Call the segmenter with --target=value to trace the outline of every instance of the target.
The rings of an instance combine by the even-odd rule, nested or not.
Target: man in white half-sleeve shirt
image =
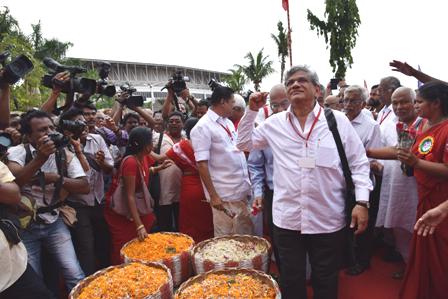
[[[379,124],[374,120],[370,111],[364,109],[368,98],[368,94],[366,89],[358,85],[351,85],[345,89],[343,103],[345,114],[350,121],[361,140],[366,150],[373,148],[381,147],[381,137]],[[372,182],[375,187],[370,194],[369,220],[367,230],[356,238],[355,255],[355,260],[345,272],[350,275],[359,275],[370,266],[370,259],[372,254],[373,232],[375,225],[376,215],[378,211],[379,193],[380,186],[378,180],[376,179],[373,171],[379,171],[379,163],[372,159],[371,162],[371,176]]]
[[[247,199],[251,189],[246,161],[244,153],[236,148],[237,135],[233,123],[227,118],[231,115],[234,102],[233,91],[229,88],[220,86],[215,88],[210,99],[211,106],[207,112],[199,121],[191,132],[191,139],[200,176],[203,184],[206,197],[212,207],[215,237],[230,234],[253,234],[253,227],[247,205]]]
[[[281,267],[281,280],[282,298],[306,298],[305,269],[305,256],[309,254],[313,277],[312,281],[315,298],[337,298],[338,274],[344,240],[345,214],[345,182],[339,156],[334,139],[329,129],[324,113],[324,109],[318,105],[316,98],[319,92],[318,76],[306,67],[296,66],[287,73],[285,79],[288,98],[291,104],[287,111],[272,116],[255,129],[253,124],[259,109],[265,104],[266,94],[258,93],[252,94],[249,101],[249,108],[240,122],[238,132],[238,148],[242,150],[261,149],[268,147],[272,148],[274,165],[274,192],[273,206],[274,240],[279,252]],[[351,226],[356,228],[356,234],[364,231],[367,225],[369,192],[373,188],[369,176],[369,164],[361,141],[345,115],[337,111],[333,111],[351,170],[358,204],[353,208]]]

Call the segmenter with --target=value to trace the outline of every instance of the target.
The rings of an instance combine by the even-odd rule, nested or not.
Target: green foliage
[[[281,79],[280,81],[282,84],[283,80],[283,76],[285,68],[286,58],[287,57],[289,56],[288,51],[288,41],[286,29],[285,30],[281,21],[279,21],[277,25],[278,32],[277,35],[273,34],[271,34],[272,39],[274,40],[277,46],[278,50],[278,57],[280,58],[281,70]]]
[[[21,54],[25,54],[33,62],[34,68],[26,77],[15,84],[12,88],[11,96],[17,100],[18,106],[17,108],[11,100],[11,109],[16,110],[25,111],[34,107],[40,107],[50,94],[51,90],[41,85],[41,80],[43,76],[47,71],[42,62],[42,59],[47,56],[51,57],[58,61],[65,63],[65,56],[67,49],[73,45],[69,42],[62,42],[56,39],[52,39],[48,40],[43,37],[40,21],[32,26],[33,31],[30,36],[25,36],[22,32],[16,19],[10,13],[8,7],[0,7],[0,53],[8,48],[11,53],[11,59]],[[90,73],[88,78],[96,76]]]
[[[346,73],[347,67],[351,67],[353,63],[353,59],[350,51],[355,47],[358,33],[357,28],[361,22],[356,2],[356,0],[326,0],[326,9],[324,15],[327,19],[322,21],[309,10],[307,16],[311,29],[316,30],[318,35],[324,36],[327,47],[330,47],[330,57],[329,61],[334,73],[335,78],[344,78]]]
[[[239,69],[241,69],[244,74],[254,83],[254,87],[256,91],[259,91],[261,80],[274,72],[273,66],[272,68],[273,61],[267,59],[270,56],[263,56],[263,49],[261,49],[255,57],[250,52],[246,54],[245,58],[248,60],[248,64],[246,66],[238,65],[234,65]]]
[[[240,93],[243,89],[248,80],[243,71],[240,67],[236,69],[231,69],[229,70],[230,74],[226,76],[223,77],[223,81],[228,84],[229,87],[233,89],[235,93]]]

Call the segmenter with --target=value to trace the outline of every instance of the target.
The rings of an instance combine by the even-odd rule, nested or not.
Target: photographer
[[[156,122],[150,113],[142,107],[135,105],[131,102],[128,102],[130,97],[130,92],[125,91],[120,93],[117,99],[118,103],[114,105],[113,119],[115,123],[122,123],[128,134],[135,127],[139,125],[141,121],[140,118],[147,122],[147,127],[153,129],[156,124]],[[130,114],[131,113],[126,114],[122,120],[123,111],[125,107],[130,109],[137,113],[136,117],[138,117],[136,126],[133,124],[127,125],[127,120]]]
[[[52,91],[49,97],[46,102],[42,104],[41,109],[43,111],[44,111],[48,113],[53,113],[54,110],[57,104],[57,100],[60,94],[61,94],[62,88],[60,85],[54,83],[56,81],[64,83],[68,82],[70,79],[70,75],[67,71],[56,74],[53,80],[53,85]]]
[[[170,113],[177,110],[183,114],[185,120],[188,116],[188,110],[192,111],[193,116],[194,115],[198,106],[198,102],[190,93],[188,88],[186,88],[186,84],[183,80],[182,86],[183,84],[184,88],[176,94],[176,89],[180,89],[180,87],[176,87],[175,82],[173,83],[172,79],[166,84],[167,92],[167,96],[163,105],[162,110],[162,115],[165,120],[168,119]],[[173,108],[173,102],[177,104]]]
[[[90,168],[86,173],[90,188],[89,194],[69,194],[68,199],[69,205],[75,209],[78,221],[72,228],[72,234],[75,247],[82,268],[86,276],[90,275],[100,269],[107,267],[109,264],[109,246],[110,240],[108,228],[103,215],[104,201],[104,181],[103,174],[110,174],[113,169],[113,159],[104,140],[100,135],[90,133],[86,125],[80,136],[73,136],[79,148],[74,147],[77,157],[81,159],[80,155],[86,157]],[[73,135],[73,131],[81,131],[74,125],[78,124],[82,125],[84,119],[82,110],[72,107],[63,114],[60,118],[60,126],[64,131],[64,135]],[[68,128],[67,121],[71,123],[74,128]],[[98,261],[98,268],[95,262]]]
[[[41,278],[38,277],[36,273],[27,262],[27,254],[26,249],[17,234],[17,218],[9,212],[20,202],[20,191],[18,187],[14,182],[14,177],[6,165],[0,162],[0,263],[2,267],[0,274],[0,298],[44,299],[53,298],[52,294],[47,290]]]
[[[9,168],[16,178],[16,182],[21,188],[22,195],[27,197],[36,204],[36,217],[21,234],[22,239],[27,249],[29,262],[35,271],[42,277],[40,253],[41,255],[41,245],[45,245],[47,251],[57,262],[61,269],[68,290],[72,289],[80,280],[84,278],[84,274],[78,262],[69,231],[63,220],[69,221],[74,219],[72,214],[61,214],[61,208],[67,193],[87,194],[90,190],[85,174],[77,157],[61,146],[62,142],[58,135],[54,134],[55,130],[53,123],[48,113],[38,110],[30,110],[22,116],[21,125],[22,134],[27,138],[29,144],[21,144],[8,150]]]

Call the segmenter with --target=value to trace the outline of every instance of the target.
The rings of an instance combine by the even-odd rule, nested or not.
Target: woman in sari
[[[169,160],[158,166],[153,167],[155,162],[152,158],[150,154],[152,150],[152,130],[142,127],[136,127],[130,133],[125,156],[121,164],[120,169],[114,177],[109,190],[106,195],[106,206],[104,210],[105,218],[110,230],[112,242],[111,255],[111,263],[115,265],[123,263],[120,255],[120,251],[123,245],[134,238],[145,239],[155,220],[154,212],[146,215],[139,215],[136,203],[136,192],[142,192],[143,188],[148,188],[149,184],[149,178],[151,173],[156,173],[172,164]],[[130,211],[132,220],[111,210],[111,199],[118,186],[122,179],[126,196],[122,200],[126,201]],[[140,171],[142,171],[143,181],[141,180]]]
[[[206,201],[203,188],[197,168],[193,150],[190,139],[190,130],[198,123],[198,118],[189,118],[185,123],[184,127],[187,138],[177,143],[167,152],[157,159],[170,159],[183,171],[180,200],[179,213],[179,231],[192,237],[196,243],[213,237],[213,225],[212,214],[210,205]]]
[[[422,133],[418,135],[411,150],[398,149],[397,158],[402,162],[413,167],[418,189],[419,200],[417,210],[417,222],[412,241],[410,258],[400,294],[401,299],[436,299],[447,298],[448,290],[448,219],[445,217],[436,222],[438,226],[434,229],[429,220],[426,213],[447,205],[446,204],[448,193],[448,84],[442,82],[434,81],[425,84],[419,88],[419,93],[415,103],[415,109],[420,116],[428,120],[423,128]],[[420,231],[423,226],[425,231]],[[426,234],[432,230],[432,234]]]

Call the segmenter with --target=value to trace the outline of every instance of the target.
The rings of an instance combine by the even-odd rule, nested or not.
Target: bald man
[[[283,105],[282,111],[287,109],[289,106],[289,102],[287,99],[285,86],[282,84],[275,84],[271,89],[269,95],[269,100],[270,104],[265,105],[259,112],[256,119],[256,124],[260,124],[266,119],[273,114],[277,113],[279,105]]]
[[[342,102],[340,98],[338,96],[331,95],[327,97],[326,97],[324,101],[324,107],[327,107],[336,110],[341,111],[343,107],[342,106]]]

